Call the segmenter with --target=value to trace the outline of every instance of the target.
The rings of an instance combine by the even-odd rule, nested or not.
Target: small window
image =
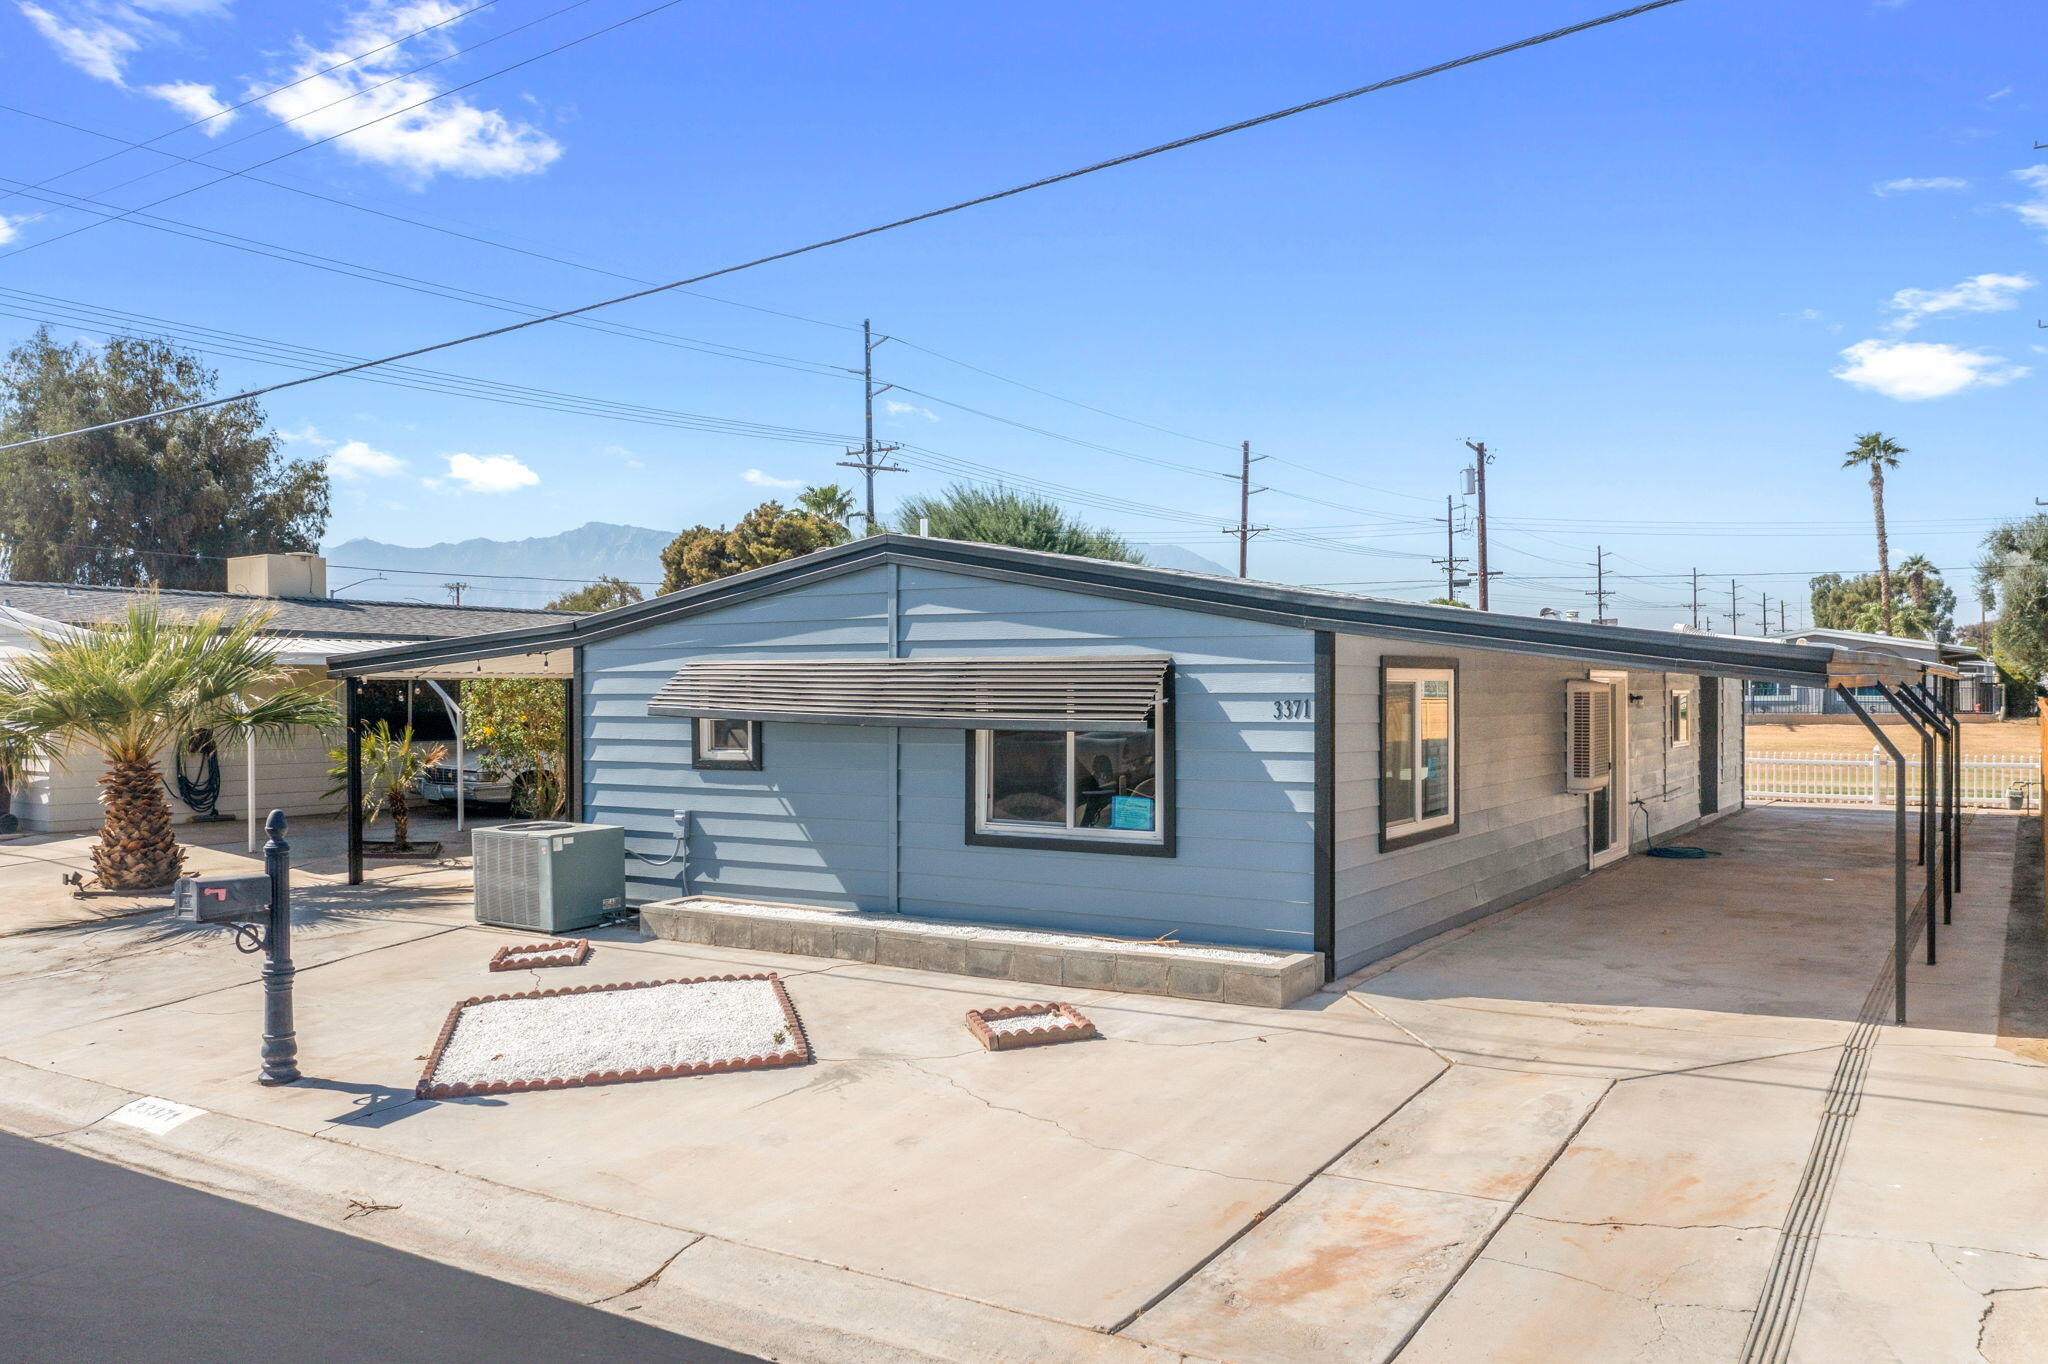
[[[1455,831],[1457,815],[1456,764],[1456,669],[1449,667],[1390,667],[1383,669],[1381,718],[1382,728],[1381,814],[1383,838],[1388,844],[1426,833]]]
[[[1671,747],[1683,747],[1692,744],[1694,737],[1693,706],[1694,692],[1689,689],[1673,689],[1670,694],[1669,742]]]
[[[973,732],[970,738],[971,842],[1008,846],[1042,846],[1048,843],[1108,851],[1161,851],[1167,844],[1167,815],[1162,801],[1162,756],[1156,728],[1141,732],[1101,731],[999,730]]]
[[[700,717],[693,721],[693,767],[700,770],[760,770],[762,766],[761,722],[721,717]]]

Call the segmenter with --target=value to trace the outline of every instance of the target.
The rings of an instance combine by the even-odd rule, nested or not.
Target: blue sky
[[[545,326],[424,360],[514,403],[342,379],[275,395],[273,421],[338,475],[331,535],[408,542],[546,534],[594,519],[663,527],[729,522],[767,494],[841,475],[832,439],[859,434],[859,320],[900,339],[877,350],[878,377],[900,385],[878,423],[913,471],[883,477],[883,505],[969,472],[1073,489],[1076,513],[1132,535],[1229,559],[1235,442],[1261,452],[1256,575],[1426,597],[1468,436],[1490,444],[1500,608],[1586,608],[1594,546],[1615,552],[1620,619],[1655,626],[1681,618],[1686,570],[1706,572],[1717,627],[1735,575],[1750,631],[1759,591],[1801,599],[1806,574],[1871,566],[1867,489],[1838,460],[1857,432],[1883,428],[1913,451],[1891,482],[1895,548],[1962,570],[1985,527],[2048,494],[2041,449],[2048,279],[2048,95],[2038,62],[2048,17],[2036,0],[1691,1],[1595,32],[908,230],[604,313],[600,330]],[[501,324],[514,306],[561,307],[749,258],[1592,17],[1601,0],[1399,4],[1032,6],[678,4],[334,142],[308,144],[641,13],[658,0],[501,0],[332,74],[319,69],[456,14],[473,0],[254,6],[249,0],[10,0],[0,8],[0,191],[52,181],[0,203],[0,327],[10,344],[48,317],[62,336],[103,336],[110,308],[195,340],[201,327],[359,357]],[[32,115],[139,141],[302,76],[306,82],[153,145],[240,169],[290,188],[228,178],[148,210],[155,220],[101,223],[71,195],[132,209],[221,174],[139,150],[54,178],[121,145]],[[240,387],[293,373],[214,333],[224,384]],[[675,412],[763,425],[777,440],[677,425]],[[573,412],[529,407],[534,387],[574,396]],[[631,405],[640,422],[595,413],[587,400]]]

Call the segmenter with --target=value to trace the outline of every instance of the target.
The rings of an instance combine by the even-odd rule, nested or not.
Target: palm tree
[[[1907,450],[1878,431],[1859,435],[1854,446],[1846,454],[1842,468],[1868,465],[1873,504],[1879,567],[1880,610],[1884,634],[1892,633],[1892,593],[1887,536],[1884,511],[1884,470],[1896,467],[1898,460]]]
[[[444,762],[448,753],[444,745],[416,746],[410,726],[394,733],[382,719],[363,731],[360,743],[360,758],[362,815],[365,823],[373,823],[387,805],[391,809],[393,828],[392,850],[400,854],[411,851],[409,836],[410,797],[429,769]],[[331,797],[345,792],[347,779],[347,749],[341,746],[329,752],[336,765],[328,771],[335,784],[326,793]]]
[[[79,747],[98,754],[107,768],[99,780],[105,813],[99,840],[92,850],[97,883],[109,889],[135,890],[164,885],[181,873],[184,853],[175,840],[157,757],[197,729],[250,741],[284,738],[296,730],[335,723],[335,708],[319,688],[295,683],[290,670],[276,661],[276,648],[259,637],[269,615],[255,612],[230,624],[220,610],[186,617],[166,611],[152,592],[131,600],[124,617],[106,628],[35,637],[38,648],[0,669],[0,730],[12,735],[18,749],[62,763]]]

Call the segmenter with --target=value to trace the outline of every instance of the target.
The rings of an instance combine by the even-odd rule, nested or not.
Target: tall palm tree
[[[1868,466],[1873,503],[1879,568],[1880,612],[1884,633],[1892,633],[1892,605],[1893,599],[1884,506],[1884,470],[1897,467],[1899,457],[1909,453],[1906,449],[1878,431],[1859,435],[1854,446],[1847,452],[1842,467]]]
[[[98,884],[111,889],[132,890],[164,885],[180,874],[184,854],[175,841],[158,756],[199,728],[251,742],[284,737],[299,729],[335,724],[334,706],[318,687],[294,683],[290,670],[276,661],[276,648],[259,637],[268,615],[250,614],[230,624],[219,610],[185,617],[166,611],[153,593],[132,599],[123,618],[106,628],[35,637],[39,648],[0,668],[0,728],[39,754],[61,763],[77,747],[97,753],[105,763],[100,799],[105,811],[99,842],[91,849]]]

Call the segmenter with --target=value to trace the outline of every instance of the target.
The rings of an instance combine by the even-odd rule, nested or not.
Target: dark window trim
[[[971,846],[1170,858],[1177,856],[1176,820],[1178,767],[1175,708],[1173,702],[1175,670],[1169,666],[1162,679],[1162,702],[1155,712],[1155,753],[1165,757],[1163,775],[1157,776],[1157,816],[1160,838],[1153,842],[1065,837],[1057,835],[1025,835],[987,832],[977,828],[979,793],[977,775],[979,729],[964,730],[964,823],[966,843]]]
[[[1464,746],[1462,735],[1463,686],[1459,660],[1455,657],[1382,655],[1378,663],[1378,705],[1379,747],[1376,776],[1378,803],[1378,851],[1385,853],[1418,846],[1456,835],[1461,829]],[[1452,715],[1452,806],[1450,823],[1427,830],[1408,834],[1390,834],[1386,820],[1385,765],[1387,672],[1405,669],[1447,670],[1453,676]]]
[[[765,748],[764,725],[760,720],[747,720],[751,757],[747,759],[718,759],[699,756],[698,741],[700,721],[721,717],[690,717],[689,728],[693,770],[708,771],[762,771]]]

